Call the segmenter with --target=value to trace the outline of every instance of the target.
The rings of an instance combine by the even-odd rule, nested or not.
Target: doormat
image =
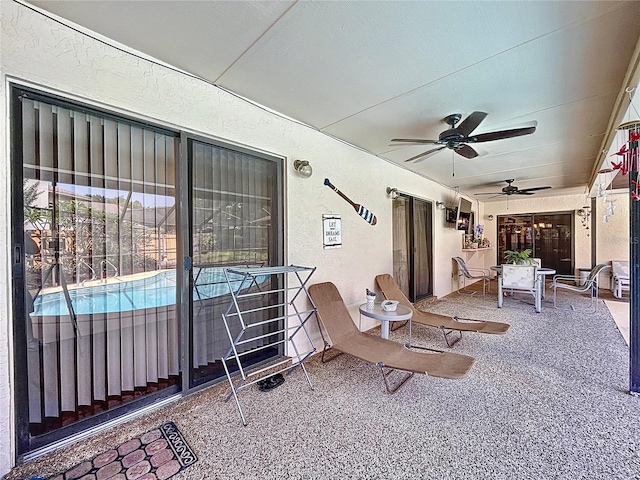
[[[100,479],[119,480],[166,480],[197,461],[197,457],[191,449],[176,426],[173,422],[167,422],[159,427],[96,456],[92,459],[83,461],[66,471],[52,476],[49,480]]]

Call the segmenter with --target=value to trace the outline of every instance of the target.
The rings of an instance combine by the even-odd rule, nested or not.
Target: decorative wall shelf
[[[462,249],[463,252],[473,252],[482,251],[493,250],[493,248],[491,247],[488,247],[486,248],[465,249]]]

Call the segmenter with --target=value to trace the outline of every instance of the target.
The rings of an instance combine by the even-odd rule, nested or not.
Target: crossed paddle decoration
[[[361,217],[371,225],[375,225],[377,222],[376,216],[365,207],[359,204],[355,203],[350,199],[336,187],[332,185],[329,179],[325,177],[324,184],[331,188],[339,195],[351,205],[352,205],[356,212]]]

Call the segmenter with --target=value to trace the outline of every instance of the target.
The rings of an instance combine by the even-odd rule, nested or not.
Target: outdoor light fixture
[[[293,166],[296,171],[300,176],[304,178],[310,178],[313,172],[311,165],[310,167],[309,161],[303,160],[294,160]]]
[[[440,210],[446,210],[446,206],[444,202],[437,201],[436,204],[436,208]]]
[[[391,196],[392,199],[396,199],[398,196],[398,192],[397,188],[387,187],[386,189],[386,193]]]

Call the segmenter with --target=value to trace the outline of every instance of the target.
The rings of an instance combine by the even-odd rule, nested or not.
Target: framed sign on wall
[[[323,248],[326,249],[340,248],[342,244],[341,237],[341,216],[333,214],[323,214],[322,218],[323,222]]]

